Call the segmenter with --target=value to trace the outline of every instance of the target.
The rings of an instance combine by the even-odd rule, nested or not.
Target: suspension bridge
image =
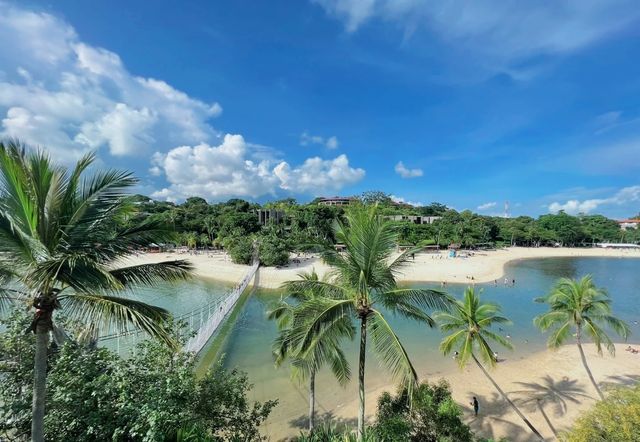
[[[211,301],[192,311],[174,318],[175,321],[184,325],[182,332],[189,337],[182,349],[188,352],[200,353],[233,309],[241,295],[253,279],[259,266],[259,262],[256,258],[254,262],[240,282],[226,295]],[[104,343],[111,342],[115,344],[115,349],[118,354],[127,347],[135,351],[138,340],[146,338],[146,334],[138,329],[129,329],[124,331],[99,337],[98,342]]]

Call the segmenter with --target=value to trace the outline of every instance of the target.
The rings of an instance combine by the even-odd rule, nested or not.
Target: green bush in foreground
[[[410,406],[408,396],[406,389],[400,391],[394,396],[385,391],[378,401],[378,409],[375,424],[370,428],[378,439],[390,442],[414,441],[418,442],[470,442],[474,440],[473,434],[467,425],[462,422],[462,410],[452,399],[449,385],[446,381],[442,380],[435,384],[422,383],[414,390],[412,404]]]
[[[49,354],[49,372],[47,380],[47,405],[45,421],[45,439],[50,442],[65,441],[171,441],[175,440],[222,441],[251,441],[262,440],[258,429],[277,402],[251,403],[245,395],[251,387],[245,375],[236,371],[226,371],[219,363],[201,377],[195,375],[195,360],[192,354],[176,353],[154,340],[139,345],[134,356],[124,360],[105,348],[88,349],[72,344],[67,344]],[[30,391],[33,380],[33,335],[22,333],[30,319],[23,312],[15,312],[4,324],[8,329],[0,335],[0,440],[28,440],[30,433]]]
[[[602,401],[596,403],[594,407],[577,420],[571,430],[561,436],[561,440],[568,442],[631,442],[640,440],[640,383],[632,387],[622,387],[614,390]]]

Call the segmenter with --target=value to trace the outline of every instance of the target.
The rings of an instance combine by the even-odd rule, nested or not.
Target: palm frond
[[[185,260],[174,260],[148,264],[144,264],[120,268],[110,271],[110,274],[125,287],[148,285],[152,285],[161,282],[170,282],[179,281],[187,279],[192,275],[193,265]]]
[[[382,362],[386,367],[399,382],[410,390],[417,384],[418,377],[414,367],[405,349],[400,340],[382,314],[378,311],[374,309],[367,323],[369,329],[376,353],[380,357]]]
[[[115,331],[125,332],[131,327],[142,331],[154,338],[158,339],[175,348],[178,344],[170,335],[166,327],[167,322],[171,316],[167,310],[140,301],[113,296],[82,293],[67,293],[59,296],[61,304],[68,318],[95,325],[103,333]]]

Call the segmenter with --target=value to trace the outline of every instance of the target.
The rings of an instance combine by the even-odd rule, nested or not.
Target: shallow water
[[[509,336],[515,347],[513,351],[497,349],[500,359],[521,358],[528,354],[545,348],[546,337],[539,333],[532,323],[533,317],[545,310],[545,306],[533,302],[533,298],[546,294],[559,277],[580,277],[586,274],[592,274],[597,285],[607,288],[613,299],[614,314],[629,322],[635,335],[640,335],[640,327],[632,321],[640,321],[640,305],[638,301],[640,282],[640,260],[617,258],[554,258],[516,261],[507,266],[505,277],[510,281],[515,279],[515,285],[504,285],[504,277],[496,283],[476,284],[485,300],[499,303],[503,308],[504,315],[511,319],[514,324],[503,327],[502,333]],[[254,386],[252,397],[257,400],[278,398],[280,402],[270,418],[266,431],[282,434],[283,426],[304,427],[307,404],[306,388],[291,381],[287,367],[275,369],[271,353],[271,344],[276,334],[276,325],[265,318],[265,312],[271,303],[276,302],[281,295],[276,291],[257,291],[248,301],[225,346],[225,366],[237,367],[246,372]],[[443,357],[437,349],[442,336],[439,331],[411,321],[390,316],[389,320],[402,341],[421,378],[438,378],[456,369],[451,357]],[[354,380],[344,388],[340,387],[327,371],[323,370],[318,377],[316,389],[318,393],[318,411],[321,415],[336,409],[358,397]],[[372,354],[367,360],[367,391],[390,384],[390,377],[379,365]],[[356,362],[357,348],[356,343],[348,343],[345,347],[354,371],[358,368]],[[459,298],[467,285],[450,284],[445,289]],[[414,287],[440,288],[439,284],[410,284]]]

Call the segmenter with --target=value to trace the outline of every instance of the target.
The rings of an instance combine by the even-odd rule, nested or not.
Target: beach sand
[[[501,279],[504,273],[504,267],[510,261],[522,259],[553,257],[633,257],[640,258],[640,251],[634,250],[603,249],[597,248],[525,248],[515,247],[491,251],[474,252],[472,256],[467,257],[447,258],[445,252],[416,254],[415,260],[409,262],[402,270],[398,280],[402,282],[430,282],[469,283],[468,277],[473,277],[475,282],[488,282]],[[155,253],[141,254],[128,260],[127,264],[140,264],[175,259],[186,259],[194,265],[196,276],[210,278],[231,283],[237,283],[248,272],[249,266],[234,264],[226,254],[221,252],[209,253],[200,252],[200,254],[176,253]],[[309,255],[298,258],[300,263],[293,262],[284,268],[264,267],[260,269],[259,287],[264,288],[276,289],[285,281],[297,279],[297,273],[310,271],[314,268],[321,276],[328,271],[328,267],[316,257]]]
[[[577,346],[568,344],[557,351],[546,350],[518,359],[503,359],[490,374],[503,390],[547,440],[554,440],[553,433],[540,410],[536,398],[541,399],[540,404],[551,424],[558,431],[567,430],[576,419],[594,404],[597,394],[589,380],[580,359]],[[530,431],[473,362],[461,372],[452,358],[450,371],[430,375],[419,372],[420,379],[435,382],[444,377],[451,386],[454,400],[464,408],[464,421],[479,435],[497,439],[504,437],[513,442],[536,441]],[[632,384],[640,380],[640,354],[633,354],[624,350],[629,344],[619,342],[615,358],[609,355],[599,356],[592,344],[584,345],[589,365],[597,382],[605,390],[612,387]],[[333,421],[355,424],[358,410],[358,401],[354,394],[353,400],[332,411]],[[393,384],[383,388],[367,391],[367,413],[375,413],[377,398],[383,391],[394,391]],[[281,440],[286,437],[288,424],[271,421],[270,430],[271,440]],[[480,405],[479,417],[474,417],[470,403],[474,395],[478,398]],[[322,403],[322,396],[319,392],[318,402]]]
[[[567,429],[578,416],[593,405],[597,396],[587,377],[575,345],[568,345],[556,351],[542,351],[518,358],[507,355],[491,373],[498,384],[520,405],[522,410],[548,441],[553,439],[553,434],[539,407],[546,413],[550,423],[559,431]],[[478,282],[501,281],[506,263],[520,259],[554,257],[640,257],[639,251],[603,249],[539,248],[509,248],[495,251],[479,252],[467,258],[446,258],[444,254],[419,254],[404,269],[400,281],[428,281],[456,283],[468,283],[471,276]],[[518,417],[474,364],[460,371],[452,359],[449,369],[430,374],[417,366],[420,378],[433,382],[444,377],[451,385],[454,399],[464,407],[465,420],[480,436],[497,438],[504,437],[515,442],[536,440]],[[585,347],[589,364],[597,381],[604,386],[630,384],[640,379],[640,355],[624,351],[628,344],[619,343],[615,358],[608,355],[598,356],[592,344]],[[197,255],[169,253],[141,254],[130,260],[129,265],[181,258],[193,262],[197,276],[235,283],[246,273],[248,266],[236,265],[224,254]],[[275,409],[264,429],[272,441],[284,440],[298,433],[306,424],[305,409]],[[261,268],[258,285],[263,288],[277,288],[282,282],[296,278],[297,273],[314,269],[323,275],[329,268],[316,258],[310,257],[282,269]],[[342,422],[354,425],[358,407],[357,396],[336,406],[329,401],[323,406],[322,392],[318,392],[319,421],[326,412],[333,423]],[[377,397],[384,391],[394,391],[395,387],[391,380],[380,382],[371,378],[370,385],[385,386],[369,389],[367,393],[367,410],[369,415],[375,412]],[[475,418],[469,404],[473,396],[479,397],[480,413]],[[632,336],[631,345],[638,347],[638,339]],[[306,395],[304,388],[296,389],[301,397]],[[530,394],[515,394],[519,390],[530,390]],[[540,403],[530,397],[540,397]]]

